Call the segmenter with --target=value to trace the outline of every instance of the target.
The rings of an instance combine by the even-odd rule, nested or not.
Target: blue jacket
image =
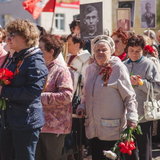
[[[2,88],[1,97],[4,97],[7,101],[8,99],[7,116],[7,122],[10,128],[13,129],[23,130],[28,129],[33,129],[41,127],[44,125],[44,119],[42,106],[40,96],[44,86],[46,77],[48,73],[42,54],[42,52],[37,48],[32,48],[28,49],[25,49],[17,53],[15,53],[8,63],[7,68],[12,71],[14,72],[16,67],[19,60],[23,60],[23,62],[19,69],[19,74],[15,75],[11,82],[11,84]]]

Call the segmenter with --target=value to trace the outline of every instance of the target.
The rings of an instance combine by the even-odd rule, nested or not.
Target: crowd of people
[[[160,31],[146,30],[140,35],[130,31],[128,32],[120,28],[115,31],[110,35],[108,31],[101,35],[95,36],[93,39],[83,40],[80,34],[80,20],[74,20],[70,25],[71,34],[64,37],[47,33],[43,27],[35,25],[27,20],[17,19],[7,24],[4,29],[0,27],[0,68],[6,68],[12,72],[13,76],[10,83],[5,85],[0,82],[0,101],[5,99],[6,109],[0,109],[0,160],[81,160],[88,155],[92,155],[92,160],[109,160],[103,154],[103,150],[110,150],[119,139],[123,130],[127,127],[135,128],[140,124],[143,135],[134,135],[136,144],[136,148],[131,155],[124,155],[126,160],[152,160],[152,150],[153,140],[160,143],[160,125],[159,121],[154,122],[145,119],[144,110],[144,103],[146,100],[149,87],[152,86],[155,93],[158,99],[160,92],[160,63],[159,59],[160,51]],[[139,78],[143,83],[139,85]],[[2,74],[4,73],[0,73],[0,81]]]

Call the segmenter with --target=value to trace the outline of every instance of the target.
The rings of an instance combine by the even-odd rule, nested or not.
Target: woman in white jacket
[[[90,141],[92,152],[92,160],[104,160],[105,158],[103,155],[103,150],[108,150],[112,148],[116,140],[120,139],[120,134],[126,126],[126,124],[131,127],[136,127],[138,119],[137,110],[137,103],[135,99],[135,93],[132,87],[127,69],[120,59],[112,55],[115,49],[115,44],[111,37],[101,35],[96,37],[93,41],[93,47],[95,62],[90,65],[87,69],[84,84],[84,93],[81,105],[77,108],[77,114],[82,115],[85,110],[86,116],[86,120],[85,124],[86,130],[86,135]]]
[[[67,62],[68,66],[73,74],[74,87],[73,88],[73,92],[74,94],[77,88],[77,86],[78,80],[80,75],[82,75],[82,78],[81,85],[83,85],[83,82],[86,69],[88,65],[89,60],[91,55],[87,50],[83,50],[83,42],[80,36],[71,34],[67,37],[68,45],[68,49]]]

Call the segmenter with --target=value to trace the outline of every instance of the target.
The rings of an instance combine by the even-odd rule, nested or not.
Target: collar
[[[125,53],[120,54],[122,55],[117,56],[118,57],[122,60],[121,61],[125,60],[127,55],[127,53],[123,52]],[[112,55],[116,56],[115,54]]]
[[[37,50],[39,48],[35,47],[30,47],[32,48],[27,48],[22,50],[18,52],[16,52],[14,53],[12,58],[13,60],[13,62],[17,62],[17,61],[25,59],[23,58],[26,57],[31,53]]]
[[[29,49],[27,48],[25,49],[24,49],[18,52],[15,52],[13,55],[14,58],[18,58],[22,57],[24,53]]]
[[[141,57],[141,58],[135,61],[133,61],[130,59],[128,59],[127,64],[134,62],[134,63],[138,63],[142,60],[144,56]]]

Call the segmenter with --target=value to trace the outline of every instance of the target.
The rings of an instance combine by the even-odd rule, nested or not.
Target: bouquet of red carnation
[[[6,68],[0,68],[0,85],[2,85],[2,86],[11,84],[11,80],[13,77],[14,73]],[[0,108],[1,110],[5,110],[6,108],[6,100],[4,98],[0,98]]]
[[[131,128],[129,127],[124,130],[121,134],[121,136],[120,140],[117,141],[114,146],[112,150],[110,151],[104,151],[104,155],[108,158],[112,159],[113,160],[125,160],[124,154],[132,155],[132,151],[136,149],[135,143],[134,140],[134,136],[133,134],[134,132],[138,134],[142,134],[142,132],[140,127],[139,125],[135,128]]]
[[[154,49],[152,46],[148,45],[147,44],[144,48],[144,51],[149,52],[147,53],[153,54],[155,50]]]
[[[12,74],[14,73],[6,68],[0,68],[0,85],[9,85],[11,83],[11,79],[12,79],[14,74]]]

